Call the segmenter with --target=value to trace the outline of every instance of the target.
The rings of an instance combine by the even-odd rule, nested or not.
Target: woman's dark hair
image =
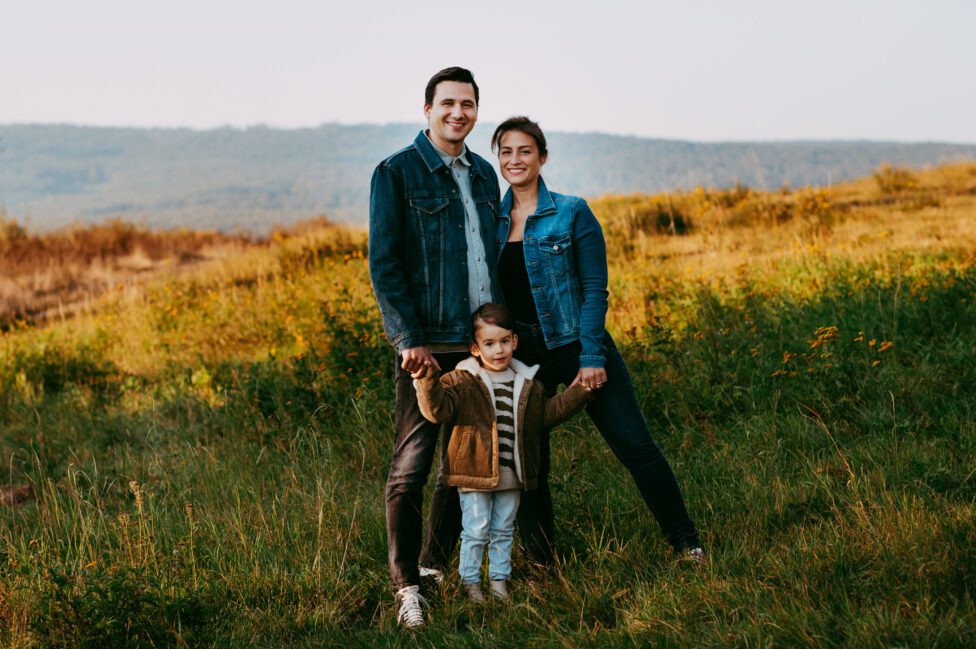
[[[540,157],[547,155],[547,148],[546,139],[538,123],[525,116],[514,116],[501,123],[495,130],[491,140],[491,149],[496,152],[500,149],[502,137],[509,131],[520,131],[532,137],[536,142]]]
[[[425,89],[425,106],[432,106],[437,85],[442,82],[447,81],[453,81],[471,84],[474,92],[476,105],[479,103],[479,89],[471,72],[464,68],[455,66],[446,68],[436,73],[429,81]]]
[[[480,306],[472,316],[472,321],[471,340],[476,341],[475,334],[480,327],[479,323],[490,324],[514,332],[516,324],[515,318],[507,307],[498,303],[489,302]]]

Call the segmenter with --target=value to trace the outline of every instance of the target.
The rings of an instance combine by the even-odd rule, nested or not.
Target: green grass
[[[43,329],[6,332],[0,342],[0,449],[5,483],[33,483],[37,500],[0,514],[0,645],[15,647],[293,646],[702,647],[974,646],[976,563],[976,306],[976,266],[963,254],[884,254],[865,261],[808,256],[716,283],[647,276],[644,295],[664,316],[617,336],[648,419],[680,482],[709,552],[710,564],[703,572],[673,558],[625,472],[584,416],[554,432],[552,482],[558,526],[559,570],[548,577],[532,573],[517,552],[513,605],[477,607],[465,601],[454,579],[434,601],[431,626],[418,634],[398,629],[388,587],[383,495],[392,435],[392,358],[370,293],[361,240],[282,246],[260,256],[108,297],[92,314]]]

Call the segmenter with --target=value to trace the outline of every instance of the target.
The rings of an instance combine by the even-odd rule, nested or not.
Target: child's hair
[[[472,324],[471,337],[472,341],[476,341],[476,333],[480,327],[479,323],[491,324],[510,331],[514,331],[516,324],[515,318],[507,307],[498,303],[489,302],[480,306],[472,316]]]

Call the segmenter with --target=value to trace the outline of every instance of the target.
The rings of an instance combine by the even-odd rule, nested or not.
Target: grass
[[[193,271],[111,291],[75,318],[41,327],[18,325],[0,337],[0,439],[5,483],[34,485],[36,501],[3,511],[0,521],[0,644],[13,647],[288,646],[713,647],[830,646],[972,646],[976,563],[976,398],[976,291],[974,167],[962,165],[860,181],[835,188],[757,193],[744,188],[600,199],[592,204],[607,233],[612,255],[610,328],[620,344],[656,438],[671,462],[709,550],[710,565],[701,572],[671,557],[634,487],[586,418],[576,418],[555,432],[552,478],[561,562],[555,575],[534,575],[517,553],[513,606],[472,607],[452,580],[434,601],[431,627],[418,634],[397,629],[387,579],[383,494],[392,430],[392,360],[369,287],[363,232],[332,227],[280,236],[267,249],[250,251]],[[684,231],[655,216],[668,204],[684,216]]]

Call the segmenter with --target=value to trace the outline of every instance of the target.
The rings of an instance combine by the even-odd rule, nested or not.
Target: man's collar
[[[449,154],[435,144],[431,139],[427,131],[424,131],[424,135],[444,164],[448,166],[451,166],[455,160],[459,160],[463,165],[470,167],[471,165],[467,157],[468,150],[466,144],[462,143],[462,150],[460,154],[456,156]]]
[[[421,130],[418,134],[414,141],[414,146],[427,166],[429,171],[432,172],[443,166],[446,167],[447,165],[438,152],[440,150],[435,147],[426,134],[425,130]],[[485,176],[480,171],[478,166],[472,164],[468,155],[469,151],[465,145],[463,154],[464,158],[463,162],[469,166],[474,176]]]

